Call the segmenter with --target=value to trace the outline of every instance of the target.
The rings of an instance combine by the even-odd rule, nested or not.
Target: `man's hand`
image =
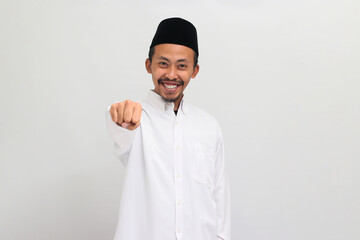
[[[111,105],[110,112],[112,120],[118,125],[129,130],[133,130],[137,128],[140,124],[140,121],[142,110],[141,104],[137,102],[134,102],[130,100],[126,100],[126,101],[116,103]]]

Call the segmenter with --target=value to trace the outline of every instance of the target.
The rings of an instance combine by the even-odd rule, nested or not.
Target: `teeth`
[[[177,85],[170,85],[164,84],[165,87],[169,89],[172,89],[177,87]]]

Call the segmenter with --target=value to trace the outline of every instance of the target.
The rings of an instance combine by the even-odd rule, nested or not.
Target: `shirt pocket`
[[[208,191],[212,192],[214,188],[214,181],[215,171],[214,156],[213,152],[211,148],[203,144],[198,143],[194,145],[195,167],[195,172],[194,179],[196,183],[203,185]]]

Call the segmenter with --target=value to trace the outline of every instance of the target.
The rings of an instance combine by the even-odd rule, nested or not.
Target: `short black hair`
[[[155,45],[153,48],[152,46],[149,50],[148,57],[150,61],[151,62],[152,62],[152,58],[155,52]],[[198,55],[194,50],[194,69],[198,63]]]

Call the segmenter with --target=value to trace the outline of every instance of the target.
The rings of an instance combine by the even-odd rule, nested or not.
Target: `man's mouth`
[[[173,84],[167,84],[163,83],[164,86],[168,89],[172,89],[177,87],[179,85]]]
[[[159,80],[159,85],[160,83],[163,87],[164,85],[164,90],[167,92],[171,93],[176,92],[177,88],[183,85],[183,82],[173,81]]]
[[[172,84],[160,83],[163,85],[166,92],[175,92],[177,90],[178,86],[177,84]]]

